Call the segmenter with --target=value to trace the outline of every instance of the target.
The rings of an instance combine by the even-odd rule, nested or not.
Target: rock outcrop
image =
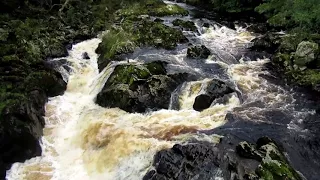
[[[214,178],[219,178],[235,180],[239,179],[254,180],[262,179],[267,180],[300,180],[302,179],[298,173],[291,167],[283,154],[273,140],[266,137],[258,138],[257,144],[252,144],[244,141],[239,143],[236,148],[234,146],[230,149],[226,147],[231,145],[225,143],[223,137],[220,143],[214,144],[207,142],[191,142],[184,145],[176,144],[170,149],[161,150],[154,156],[153,167],[144,177],[143,180],[174,179],[210,180]]]
[[[110,61],[119,61],[124,60],[123,56],[134,51],[137,47],[146,46],[151,46],[157,48],[163,48],[168,50],[172,50],[176,47],[178,43],[185,43],[189,41],[183,34],[180,30],[170,27],[165,25],[160,22],[156,22],[142,19],[138,19],[134,22],[130,21],[132,20],[125,21],[121,27],[113,28],[104,36],[103,41],[99,45],[96,51],[100,55],[98,59],[98,66],[100,71],[110,63]]]
[[[207,86],[206,92],[205,94],[201,94],[197,96],[193,105],[194,110],[201,111],[210,107],[214,100],[224,97],[224,96],[234,92],[236,91],[230,87],[224,82],[220,80],[216,79],[214,79],[210,81]]]
[[[178,85],[187,79],[188,74],[179,74],[167,75],[164,62],[153,62],[148,64],[140,65],[121,65],[117,66],[106,83],[102,91],[98,94],[96,102],[100,105],[104,107],[118,107],[126,111],[131,112],[144,112],[148,109],[167,109],[170,102],[171,92],[178,87]]]

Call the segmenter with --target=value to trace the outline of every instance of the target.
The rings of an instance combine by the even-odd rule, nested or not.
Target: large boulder
[[[17,162],[22,162],[33,157],[41,155],[41,148],[39,143],[39,139],[42,134],[42,129],[44,126],[44,105],[47,99],[46,94],[42,91],[35,90],[30,93],[28,99],[17,100],[2,110],[0,118],[0,144],[1,142],[0,151],[0,179],[5,178],[5,170],[9,169],[12,163]]]
[[[118,107],[126,111],[131,112],[144,112],[148,109],[168,109],[170,101],[171,93],[181,83],[187,78],[187,74],[182,74],[166,75],[165,63],[161,62],[153,62],[148,64],[140,65],[120,65],[116,67],[114,71],[109,78],[101,92],[98,94],[96,102],[100,105],[104,107]]]
[[[32,68],[17,59],[11,58],[9,62],[7,58],[2,58],[0,65],[1,72],[0,93],[0,159],[0,179],[4,179],[6,170],[10,168],[11,164],[15,162],[22,162],[33,157],[41,155],[41,149],[39,141],[42,135],[42,129],[45,124],[44,118],[45,112],[44,106],[49,96],[61,95],[66,88],[66,84],[62,79],[60,74],[52,70],[44,68],[42,63],[36,65],[37,71],[32,72],[28,72]]]
[[[189,47],[187,51],[187,57],[192,58],[200,58],[204,59],[208,58],[208,57],[211,53],[209,49],[203,45],[198,45],[190,47]]]
[[[302,179],[298,173],[291,167],[283,154],[275,142],[267,137],[259,138],[255,144],[249,143],[244,141],[239,143],[237,147],[226,137],[224,137],[215,143],[194,140],[183,145],[175,144],[172,148],[159,151],[154,157],[153,166],[155,167],[148,171],[142,180],[156,180],[161,179],[165,180],[174,179],[210,180],[216,178],[230,179],[234,180],[238,179],[255,180],[261,179],[268,180],[300,180]]]
[[[193,144],[182,145],[178,144],[174,145],[171,149],[161,150],[155,155],[153,165],[156,169],[150,171],[144,176],[143,180],[155,180],[162,179],[164,180],[169,179],[181,179],[208,180],[215,176],[219,170],[218,169],[218,156],[217,149],[212,145],[208,143],[195,143]]]
[[[298,66],[299,67],[306,67],[307,65],[315,60],[319,52],[319,45],[316,43],[311,42],[307,41],[301,41],[303,42],[299,43],[295,53],[294,62],[294,64]]]
[[[224,96],[232,93],[236,91],[235,90],[222,81],[217,79],[214,79],[209,82],[208,81],[206,92],[205,94],[201,94],[197,96],[193,105],[194,110],[201,111],[210,107],[215,99],[224,97]]]

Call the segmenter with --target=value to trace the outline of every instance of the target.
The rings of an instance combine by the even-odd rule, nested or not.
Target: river
[[[292,89],[280,83],[265,66],[271,61],[267,58],[255,59],[249,59],[243,56],[251,45],[251,40],[260,35],[247,31],[245,27],[236,27],[235,31],[206,18],[193,18],[192,13],[184,20],[192,20],[197,26],[198,32],[184,31],[185,36],[194,44],[203,44],[213,53],[208,59],[194,60],[186,57],[187,47],[184,43],[171,51],[149,48],[143,48],[136,51],[124,62],[112,62],[100,73],[97,64],[98,55],[94,52],[101,40],[101,35],[96,38],[81,42],[73,46],[68,57],[55,59],[51,61],[67,60],[68,68],[60,67],[59,70],[67,83],[67,89],[63,95],[50,98],[46,106],[44,135],[41,140],[42,156],[33,158],[23,163],[15,163],[7,173],[7,180],[16,180],[20,179],[29,180],[68,180],[77,179],[86,180],[103,179],[118,180],[141,179],[152,166],[153,157],[157,151],[171,147],[175,144],[187,142],[191,138],[201,139],[213,143],[217,143],[217,137],[231,135],[244,140],[254,140],[261,136],[267,135],[283,143],[287,156],[292,163],[294,168],[301,172],[308,179],[315,179],[320,176],[319,167],[319,145],[316,139],[316,129],[312,124],[317,125],[317,115],[303,94],[298,94]],[[104,108],[95,104],[95,98],[101,90],[116,66],[120,64],[139,64],[153,61],[160,60],[168,62],[167,69],[168,73],[187,72],[194,75],[197,80],[184,83],[172,93],[171,108],[143,113],[128,113],[117,108]],[[195,97],[203,92],[207,84],[213,77],[224,81],[235,87],[240,92],[232,94],[224,103],[218,103],[201,112],[195,111],[192,107]],[[175,17],[163,17],[164,23],[170,26]],[[84,52],[88,53],[90,59],[86,60],[81,57]],[[208,28],[200,26],[204,22],[211,24]],[[173,107],[177,102],[180,106],[179,111]],[[192,7],[180,4],[187,8],[192,12]]]

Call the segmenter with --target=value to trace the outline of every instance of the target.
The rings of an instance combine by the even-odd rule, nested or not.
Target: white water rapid
[[[232,30],[225,27],[213,26],[206,29],[204,33],[196,37],[213,52],[213,56],[204,61],[192,63],[186,59],[186,48],[172,54],[165,54],[169,72],[182,71],[197,74],[201,77],[198,81],[186,82],[179,93],[180,110],[161,110],[144,114],[126,112],[117,108],[103,108],[94,103],[96,96],[102,88],[116,65],[128,62],[114,62],[99,73],[97,65],[98,55],[94,52],[101,40],[97,38],[82,42],[73,46],[66,58],[72,68],[70,73],[62,69],[60,71],[68,82],[67,89],[63,95],[50,98],[46,106],[44,135],[41,140],[42,150],[42,156],[30,159],[23,163],[15,163],[7,173],[7,180],[137,180],[142,178],[152,165],[153,157],[158,150],[172,147],[176,143],[182,143],[193,137],[213,142],[219,141],[219,137],[215,135],[209,136],[193,132],[200,130],[208,130],[224,125],[226,114],[235,108],[241,106],[240,100],[236,94],[230,97],[227,103],[214,105],[200,113],[191,108],[196,96],[202,93],[207,81],[211,78],[216,77],[223,79],[228,76],[230,83],[237,85],[244,95],[248,97],[246,101],[249,102],[263,97],[266,103],[275,104],[283,98],[289,98],[284,92],[270,91],[264,79],[258,76],[265,73],[261,68],[268,60],[249,61],[245,62],[235,59],[235,55],[247,47],[254,36],[244,29]],[[145,53],[134,58],[130,63],[143,63],[142,57],[152,59],[152,54]],[[211,73],[216,64],[220,66],[224,75]],[[82,59],[82,53],[87,52],[90,58],[89,60]]]

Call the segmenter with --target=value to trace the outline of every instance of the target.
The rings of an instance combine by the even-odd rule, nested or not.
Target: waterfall
[[[82,42],[73,46],[66,58],[70,70],[68,71],[62,67],[58,68],[63,76],[64,80],[68,82],[67,89],[63,95],[50,98],[46,106],[44,135],[41,139],[42,155],[31,159],[23,163],[15,163],[7,173],[7,180],[34,180],[38,179],[67,180],[77,179],[86,180],[102,179],[111,180],[142,179],[146,172],[152,168],[153,155],[158,151],[167,148],[171,148],[174,144],[187,142],[191,138],[200,138],[213,141],[213,136],[199,133],[200,130],[209,130],[224,125],[226,114],[242,106],[239,96],[232,94],[225,103],[218,103],[201,112],[193,110],[192,106],[197,95],[204,93],[209,79],[218,78],[234,85],[243,95],[247,104],[257,101],[263,102],[266,107],[281,107],[288,102],[294,102],[294,98],[285,90],[278,86],[269,84],[259,75],[268,73],[261,68],[270,61],[266,59],[245,62],[240,60],[239,56],[249,45],[254,36],[244,28],[238,27],[236,31],[223,26],[214,25],[205,29],[203,34],[195,35],[197,39],[212,51],[213,55],[204,61],[194,61],[186,58],[186,48],[181,49],[176,52],[160,50],[137,53],[130,63],[137,63],[146,62],[155,59],[159,59],[169,63],[167,67],[168,73],[185,72],[198,76],[198,80],[184,83],[175,90],[172,95],[169,109],[164,109],[143,114],[126,112],[118,108],[103,108],[94,103],[96,97],[117,65],[129,63],[125,61],[112,63],[99,73],[97,62],[98,56],[95,51],[102,39],[96,38]],[[249,108],[244,111],[236,111],[239,115],[246,116],[251,113],[256,113]],[[81,57],[84,52],[88,53],[90,59],[86,60]],[[178,103],[179,111],[174,108]],[[52,61],[59,61],[64,58],[59,58]]]

